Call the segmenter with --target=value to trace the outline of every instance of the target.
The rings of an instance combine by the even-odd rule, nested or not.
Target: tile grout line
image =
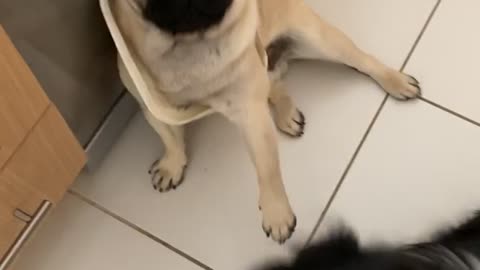
[[[174,253],[180,256],[194,264],[199,267],[205,270],[214,270],[210,267],[191,256],[184,252],[178,249],[172,245],[137,225],[125,219],[104,207],[94,201],[79,193],[73,190],[70,190],[67,192],[83,202],[98,210],[114,219],[119,222],[125,225],[150,239],[163,246]]]
[[[307,240],[305,245],[308,246],[311,242],[315,236],[328,211],[332,205],[334,200],[345,180],[349,172],[355,161],[374,126],[382,111],[387,101],[389,96],[386,94],[381,104],[374,117],[361,140],[354,153],[342,175],[340,179],[328,201],[327,204],[322,212],[313,229]]]
[[[318,231],[333,203],[354,163],[359,154],[378,119],[386,104],[389,98],[389,95],[386,95],[376,113],[373,118],[360,142],[351,158],[340,179],[315,225],[305,244],[306,247],[311,243]],[[436,12],[442,1],[443,0],[437,0],[437,2],[430,13],[430,14],[415,41],[406,58],[401,67],[400,71],[404,70],[409,62],[418,45],[425,33]],[[457,113],[456,115],[461,118],[467,120],[467,118],[463,117]],[[421,97],[421,100],[428,101],[422,98]],[[471,120],[468,122],[472,122]]]
[[[419,97],[419,101],[420,100],[447,113],[451,114],[456,117],[468,122],[476,126],[480,126],[480,122],[474,120],[466,116],[461,113],[457,112],[431,100],[425,97]],[[438,9],[439,3],[443,0],[438,0],[437,7],[436,5],[435,10]],[[432,16],[433,18],[433,13]]]
[[[435,102],[423,97],[418,98],[423,102],[428,104],[434,107],[452,115],[463,120],[472,124],[480,127],[480,122],[478,122],[470,118],[452,110]]]
[[[409,62],[415,51],[419,43],[423,37],[434,16],[440,5],[442,1],[443,0],[437,0],[437,2],[430,13],[430,14],[425,23],[413,45],[402,66],[400,70],[401,71],[403,72]]]

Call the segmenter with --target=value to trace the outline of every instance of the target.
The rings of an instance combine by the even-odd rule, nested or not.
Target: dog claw
[[[416,83],[414,84],[419,85],[420,83],[414,76],[410,75],[407,75]]]
[[[262,228],[267,238],[269,238],[271,235],[271,229],[267,229],[266,227],[262,226]]]
[[[418,95],[416,96],[422,96],[422,89],[420,85],[419,84],[409,83],[410,85],[418,89]]]
[[[162,193],[167,192],[171,190],[175,190],[179,186],[182,184],[185,178],[185,173],[186,165],[179,167],[169,167],[163,166],[161,161],[156,161],[152,166],[151,170],[149,172],[151,175],[151,180],[153,185],[155,189]],[[177,169],[180,168],[181,170]]]
[[[161,160],[156,160],[151,166],[148,172],[150,174],[154,173],[154,167],[155,169],[158,165],[160,161]]]

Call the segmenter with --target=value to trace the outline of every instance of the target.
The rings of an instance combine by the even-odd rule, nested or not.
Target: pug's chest
[[[216,95],[221,92],[228,91],[247,79],[249,70],[249,62],[239,59],[231,63],[218,73],[213,76],[208,80],[199,79],[194,81],[188,79],[191,83],[185,86],[181,91],[173,92],[164,92],[172,104],[179,106],[189,105],[190,104],[202,104],[211,97]]]
[[[210,79],[220,72],[223,67],[223,59],[219,48],[213,45],[211,46],[197,46],[197,48],[181,47],[183,46],[174,47],[171,52],[156,61],[161,61],[162,69],[158,71],[158,76],[168,89],[165,91],[172,92],[178,92],[189,86],[189,85],[201,83]]]
[[[183,46],[174,47],[169,53],[157,58],[152,58],[148,60],[150,66],[158,67],[151,69],[155,76],[159,87],[169,99],[173,103],[180,106],[197,102],[225,89],[244,74],[247,69],[247,64],[242,58],[242,54],[236,55],[229,53],[229,48],[222,47],[217,44],[207,44],[200,46],[193,47]]]

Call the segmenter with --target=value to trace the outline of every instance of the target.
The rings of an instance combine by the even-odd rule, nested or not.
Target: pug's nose
[[[163,6],[164,12],[171,12],[171,14],[179,15],[186,14],[187,11],[194,10],[202,12],[205,15],[216,15],[224,12],[229,7],[233,0],[149,0],[154,2],[158,5],[159,4]]]
[[[207,29],[213,25],[220,23],[229,7],[234,0],[147,0],[144,12],[145,18],[155,24],[161,29],[174,34],[199,31]]]
[[[233,1],[234,0],[191,0],[192,4],[193,7],[207,15],[215,15],[222,14],[226,11]]]

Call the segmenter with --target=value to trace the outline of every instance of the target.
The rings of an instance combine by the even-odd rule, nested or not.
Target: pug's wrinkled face
[[[197,33],[205,33],[211,29],[220,27],[224,22],[228,13],[239,5],[237,2],[245,2],[241,0],[146,0],[144,7],[143,14],[146,20],[151,22],[163,31],[172,35],[189,35]]]

